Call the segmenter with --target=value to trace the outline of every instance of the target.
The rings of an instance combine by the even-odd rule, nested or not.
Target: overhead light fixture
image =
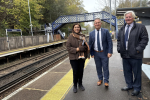
[[[123,13],[116,13],[119,14],[125,14]]]
[[[116,11],[119,12],[128,12],[126,11]]]
[[[144,13],[146,12],[141,12]]]

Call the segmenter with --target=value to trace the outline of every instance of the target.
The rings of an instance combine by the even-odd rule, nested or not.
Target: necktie
[[[99,35],[99,31],[98,29],[97,37],[97,41],[98,51],[101,51],[100,44]]]
[[[124,41],[125,39],[124,44],[125,42],[125,49],[126,47],[126,41],[128,41],[128,39],[129,27],[131,25],[128,25],[127,28],[125,35]]]

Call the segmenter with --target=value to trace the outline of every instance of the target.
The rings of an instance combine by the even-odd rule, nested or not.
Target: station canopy
[[[124,13],[127,11],[131,10],[135,12],[136,16],[141,17],[150,17],[150,7],[136,7],[134,8],[118,8],[116,11],[116,16],[124,16]]]

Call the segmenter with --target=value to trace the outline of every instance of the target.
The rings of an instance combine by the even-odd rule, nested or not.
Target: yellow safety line
[[[0,55],[3,54],[11,53],[17,51],[26,50],[39,47],[42,46],[48,46],[48,45],[57,43],[61,42],[65,42],[67,40],[62,40],[64,41],[59,41],[46,44],[39,45],[27,47],[26,48],[22,48],[9,51],[3,52],[0,53]]]
[[[57,83],[41,100],[63,100],[73,85],[73,74],[72,69]],[[89,63],[89,60],[88,58],[85,62],[85,66],[86,68],[88,61]]]

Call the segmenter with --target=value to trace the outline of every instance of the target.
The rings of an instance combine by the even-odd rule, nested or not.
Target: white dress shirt
[[[95,28],[95,37],[94,50],[98,51],[97,40],[97,34],[98,32]],[[101,27],[99,30],[99,34],[100,46],[101,50],[103,50],[102,42],[101,33]]]

